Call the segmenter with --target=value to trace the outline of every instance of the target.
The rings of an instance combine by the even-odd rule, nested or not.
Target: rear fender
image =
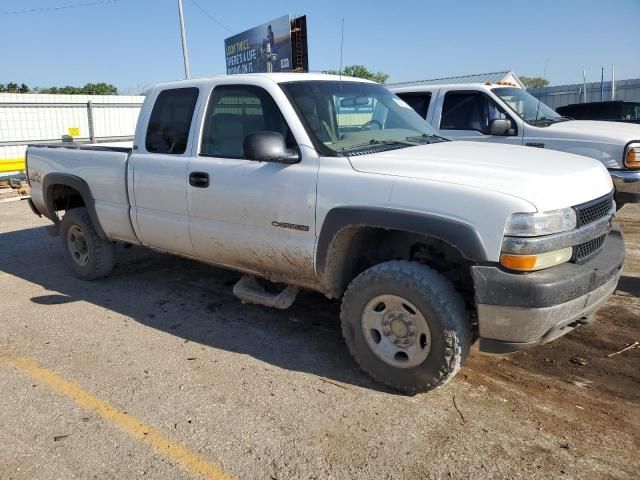
[[[54,194],[54,186],[61,185],[69,187],[77,191],[82,198],[90,216],[99,237],[106,240],[108,240],[100,224],[95,208],[95,201],[89,186],[86,181],[81,178],[74,175],[62,173],[49,173],[43,178],[42,185],[43,197],[46,211],[42,213],[56,224],[61,222],[56,212]]]

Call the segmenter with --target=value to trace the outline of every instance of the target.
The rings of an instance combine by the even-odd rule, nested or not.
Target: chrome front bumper
[[[640,194],[640,170],[608,170],[611,176],[617,193],[621,193]]]

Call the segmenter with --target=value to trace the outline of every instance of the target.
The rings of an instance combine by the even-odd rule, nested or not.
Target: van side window
[[[498,119],[510,119],[504,110],[488,97],[479,93],[469,92],[447,92],[443,103],[440,127],[443,130],[474,130],[483,133],[487,132],[491,120]]]
[[[248,134],[259,131],[270,131],[280,133],[284,138],[288,148],[294,148],[296,144],[292,134],[273,98],[263,88],[252,86],[237,86],[220,86],[215,88],[209,102],[205,117],[200,150],[200,155],[235,158],[244,158],[242,148],[244,139]]]
[[[153,107],[147,130],[145,144],[147,151],[152,153],[173,154],[183,154],[186,149],[193,115],[199,91],[197,88],[176,88],[162,91],[158,96]]]
[[[398,93],[397,95],[419,114],[423,119],[426,119],[430,103],[431,97],[432,96],[431,92],[423,92],[419,93]]]

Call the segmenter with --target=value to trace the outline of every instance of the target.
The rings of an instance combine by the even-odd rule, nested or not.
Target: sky
[[[610,80],[612,64],[616,69],[616,79],[640,78],[640,0],[574,0],[500,1],[362,0],[272,1],[242,0],[196,0],[217,22],[202,12],[192,0],[183,0],[192,78],[225,73],[224,38],[286,14],[307,15],[310,70],[338,69],[340,65],[341,22],[344,18],[343,65],[362,64],[372,70],[389,73],[391,82],[508,70],[527,76],[544,76],[554,85],[581,83],[583,68],[587,71],[587,81],[599,81],[601,67],[605,67],[605,80]],[[0,0],[0,84],[12,81],[40,87],[106,82],[115,84],[122,93],[135,94],[158,82],[179,79],[184,76],[176,0],[121,0],[90,6],[24,13],[7,12],[74,5],[98,0]]]

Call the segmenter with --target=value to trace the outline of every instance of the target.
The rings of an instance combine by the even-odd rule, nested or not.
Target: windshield
[[[351,152],[383,147],[388,149],[446,140],[437,136],[434,129],[407,104],[388,90],[378,84],[348,81],[305,81],[299,82],[281,83],[281,87],[293,103],[317,149],[324,155],[347,155]]]
[[[548,106],[524,90],[519,88],[513,88],[500,87],[491,90],[514,110],[517,114],[527,122],[532,124],[545,123],[552,123],[566,119],[560,115]]]
[[[632,121],[640,121],[640,103],[627,103],[629,104],[624,104],[623,109],[623,120]]]

